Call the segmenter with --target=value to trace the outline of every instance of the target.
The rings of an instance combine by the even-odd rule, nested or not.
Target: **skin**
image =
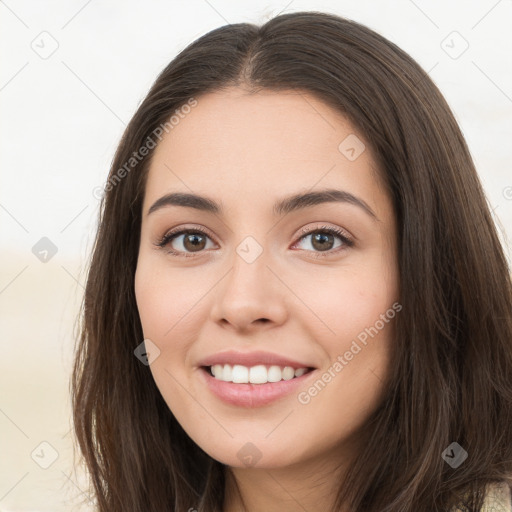
[[[144,336],[157,345],[161,353],[149,367],[163,398],[188,435],[213,458],[229,466],[224,511],[264,511],[329,510],[347,464],[362,448],[355,438],[359,428],[380,403],[388,373],[394,332],[394,322],[389,320],[308,404],[299,403],[296,392],[258,409],[228,405],[212,394],[200,378],[199,359],[229,349],[242,351],[265,350],[307,362],[318,369],[315,378],[298,391],[305,391],[344,354],[363,329],[373,326],[398,298],[398,281],[395,220],[391,201],[382,182],[368,143],[343,115],[309,93],[261,91],[250,95],[244,88],[233,87],[197,98],[198,104],[159,142],[152,159],[145,192],[135,290]],[[346,191],[365,201],[378,218],[374,219],[357,205],[339,202],[323,203],[282,215],[273,215],[272,205],[284,196],[332,187]],[[220,215],[175,205],[165,206],[148,215],[149,208],[158,198],[173,191],[206,195],[224,207]],[[179,235],[165,248],[154,245],[174,227],[203,228],[209,232],[196,249],[184,243],[186,235]],[[335,236],[323,246],[313,245],[313,236],[324,226],[341,228],[355,242],[351,248]],[[247,236],[253,237],[264,251],[253,263],[247,263],[235,250]],[[350,134],[355,134],[367,148],[352,162],[337,147]],[[236,453],[250,441],[262,456],[255,465],[247,466]],[[171,255],[169,249],[189,254],[191,258]],[[238,482],[244,506],[232,484]],[[301,228],[314,232],[303,236]]]

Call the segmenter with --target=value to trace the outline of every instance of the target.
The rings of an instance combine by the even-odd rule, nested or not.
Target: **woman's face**
[[[181,116],[155,149],[149,171],[143,204],[141,238],[135,281],[137,303],[151,363],[149,368],[162,395],[177,420],[192,439],[213,458],[232,467],[278,468],[308,461],[334,459],[354,446],[348,441],[381,401],[393,342],[393,318],[399,310],[395,220],[390,199],[380,183],[371,151],[364,139],[343,116],[309,93],[263,91],[252,95],[237,87],[197,97],[197,105]],[[338,191],[330,195],[300,199],[301,195],[328,190]],[[204,367],[216,363],[216,378]],[[300,368],[314,369],[302,375]]]

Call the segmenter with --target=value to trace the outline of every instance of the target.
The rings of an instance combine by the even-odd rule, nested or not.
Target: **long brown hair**
[[[71,382],[74,428],[100,512],[221,511],[227,467],[211,458],[187,436],[164,401],[148,369],[133,354],[143,337],[134,291],[145,181],[152,151],[136,162],[130,159],[180,107],[208,92],[235,85],[258,89],[303,91],[312,93],[345,115],[368,139],[394,206],[397,223],[401,314],[397,316],[390,382],[381,404],[364,426],[369,439],[340,486],[334,511],[348,501],[354,510],[369,512],[446,511],[457,505],[468,511],[480,511],[486,483],[505,481],[512,485],[512,286],[506,259],[468,148],[450,109],[432,80],[409,55],[371,29],[337,16],[313,11],[279,15],[260,27],[245,23],[228,25],[210,32],[189,45],[163,70],[128,125],[115,155],[100,210],[99,227],[89,270],[74,369]],[[442,453],[456,441],[469,455],[457,469],[443,460]]]

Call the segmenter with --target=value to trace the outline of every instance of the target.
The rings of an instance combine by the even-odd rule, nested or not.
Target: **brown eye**
[[[307,246],[301,248],[313,253],[314,253],[315,257],[322,257],[324,252],[326,256],[330,254],[345,250],[353,246],[354,242],[349,238],[345,232],[340,229],[324,226],[323,228],[308,231],[304,230],[299,242],[294,245],[298,246],[302,243]],[[304,244],[303,241],[306,241],[310,239],[309,243]],[[337,239],[339,242],[335,243]]]
[[[324,251],[333,248],[334,240],[334,236],[330,234],[322,233],[317,233],[311,236],[312,246],[316,249],[320,251]]]
[[[206,242],[206,237],[201,234],[194,233],[192,234],[184,235],[183,244],[184,248],[188,251],[197,251],[205,248]]]
[[[207,248],[207,242],[212,240],[207,234],[198,229],[190,230],[182,230],[178,232],[172,232],[165,235],[157,245],[164,248],[168,248],[169,252],[175,255],[182,256],[188,256],[189,253],[198,253]]]

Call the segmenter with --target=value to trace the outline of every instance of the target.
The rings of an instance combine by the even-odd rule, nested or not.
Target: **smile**
[[[216,379],[221,381],[237,383],[244,383],[261,384],[277,382],[283,380],[287,381],[301,376],[311,370],[308,368],[301,368],[295,369],[289,366],[282,367],[275,365],[268,366],[264,365],[259,365],[248,367],[243,365],[217,364],[209,368],[212,376]]]
[[[239,407],[253,408],[265,406],[280,399],[284,399],[293,393],[294,395],[307,386],[306,382],[318,372],[312,368],[297,368],[291,374],[292,367],[286,367],[257,365],[249,368],[240,365],[219,365],[212,367],[200,367],[199,375],[208,389],[215,397],[228,404]],[[259,383],[248,382],[252,371],[254,380],[262,381]],[[230,377],[230,380],[221,380],[219,376]],[[277,380],[272,382],[272,377]],[[237,380],[242,382],[234,382]]]

